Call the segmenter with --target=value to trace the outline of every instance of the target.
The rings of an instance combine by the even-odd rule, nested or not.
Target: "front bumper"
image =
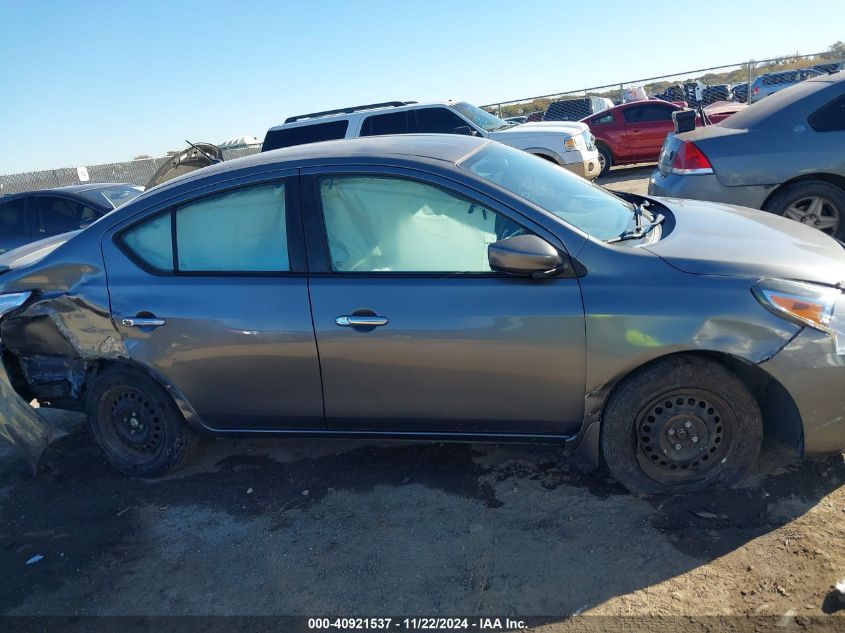
[[[782,384],[794,401],[802,420],[805,454],[835,453],[845,451],[845,395],[842,390],[845,383],[845,356],[836,355],[833,341],[828,335],[812,329],[806,328],[779,352],[775,356],[758,366]]]
[[[648,188],[648,195],[675,198],[682,198],[724,203],[757,209],[761,209],[765,201],[776,185],[740,186],[726,186],[722,185],[715,174],[693,175],[662,174],[659,169],[655,169],[650,178]]]
[[[595,179],[600,174],[600,164],[598,158],[590,158],[592,159],[587,159],[582,162],[572,163],[563,163],[562,166],[577,175],[589,180]]]

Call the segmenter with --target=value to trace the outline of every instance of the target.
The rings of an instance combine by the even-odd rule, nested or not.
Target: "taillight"
[[[681,141],[673,156],[670,168],[671,173],[686,175],[693,175],[714,174],[712,164],[698,147],[692,141]]]
[[[759,88],[760,87],[757,86],[753,87],[752,92],[753,95],[757,95],[759,92]]]

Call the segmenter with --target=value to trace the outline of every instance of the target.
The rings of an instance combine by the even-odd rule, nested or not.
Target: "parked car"
[[[728,101],[732,99],[730,87],[728,84],[716,84],[707,86],[703,90],[703,104],[707,105],[715,103],[719,101]]]
[[[749,87],[748,83],[745,82],[736,84],[731,87],[731,97],[733,101],[744,103],[748,102]]]
[[[637,493],[688,492],[735,482],[754,465],[763,437],[780,432],[801,453],[835,452],[845,448],[841,387],[845,376],[845,295],[833,285],[845,279],[845,250],[831,237],[768,214],[691,201],[664,201],[607,192],[535,156],[486,139],[457,135],[401,135],[311,144],[217,164],[162,184],[51,249],[7,254],[0,280],[0,381],[3,404],[0,431],[36,463],[50,433],[31,402],[86,410],[92,435],[113,467],[130,475],[155,476],[183,462],[200,433],[553,442],[597,464],[601,454],[613,476]]]
[[[594,179],[599,174],[599,158],[588,126],[579,122],[543,122],[512,125],[494,115],[468,103],[452,101],[424,103],[395,101],[375,104],[363,105],[289,117],[284,124],[271,128],[265,138],[262,151],[325,140],[394,134],[423,133],[450,133],[476,136],[495,140],[539,156],[588,179]]]
[[[503,120],[508,123],[517,124],[521,124],[527,122],[527,115],[523,116],[516,116],[504,118]]]
[[[832,74],[841,71],[845,66],[845,60],[840,60],[842,61],[817,64],[811,67],[814,70],[816,70],[822,73]]]
[[[107,183],[103,184],[85,184],[11,194],[0,197],[0,253],[31,242],[84,227],[103,215],[136,197],[143,191],[143,187],[122,183]]]
[[[599,175],[606,174],[611,166],[657,161],[666,135],[675,130],[671,113],[683,109],[678,105],[659,100],[647,100],[620,105],[593,116],[583,119],[584,123],[588,124],[595,139],[596,146],[599,153],[600,167]],[[712,123],[722,120],[734,112],[736,108],[726,108],[716,107],[712,111],[705,109]]]
[[[543,116],[543,121],[579,121],[588,116],[608,109],[614,105],[611,100],[606,98],[592,96],[594,97],[574,98],[568,98],[552,102],[546,110]]]
[[[750,87],[750,99],[749,103],[754,103],[768,96],[812,77],[822,76],[825,74],[811,68],[801,69],[775,72],[761,75],[755,78]]]
[[[693,81],[688,81],[683,84],[684,94],[684,100],[688,102],[691,105],[697,105],[703,101],[703,96],[706,85],[702,82],[698,80],[691,80]],[[702,94],[701,98],[699,98],[699,92]]]
[[[793,219],[845,240],[845,152],[845,71],[834,74],[819,76],[792,86],[748,107],[719,124],[668,137],[661,152],[658,169],[652,174],[649,185],[649,194],[721,202],[764,210]]]
[[[679,84],[675,84],[667,87],[663,92],[654,96],[659,99],[670,102],[686,101],[686,92],[683,85]]]

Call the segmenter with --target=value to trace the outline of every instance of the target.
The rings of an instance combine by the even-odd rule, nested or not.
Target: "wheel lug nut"
[[[693,443],[697,443],[699,440],[697,436],[693,436],[691,439]]]
[[[676,450],[680,450],[681,448],[681,444],[676,444],[675,447]]]
[[[674,435],[675,432],[674,429],[669,429],[668,433],[670,436]]]
[[[690,421],[688,419],[685,423],[685,427],[688,428],[690,428],[692,425]]]

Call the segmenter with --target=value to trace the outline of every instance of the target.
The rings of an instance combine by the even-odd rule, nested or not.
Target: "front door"
[[[674,130],[674,124],[670,115],[674,110],[671,104],[667,104],[656,102],[645,102],[639,105],[625,109],[623,113],[626,121],[626,139],[631,158],[648,162],[657,160],[661,149],[667,135]]]
[[[112,315],[130,358],[164,377],[191,404],[205,424],[216,429],[237,430],[304,429],[324,427],[319,369],[310,313],[299,209],[298,179],[295,173],[275,180],[216,190],[160,210],[154,208],[139,220],[134,218],[103,239]]]
[[[362,168],[356,173],[329,173],[316,169],[302,181],[312,200],[305,208],[311,266],[310,293],[322,373],[327,426],[333,429],[423,433],[570,433],[580,426],[583,412],[585,357],[584,315],[578,281],[575,277],[540,280],[509,277],[491,271],[487,259],[487,245],[501,238],[527,232],[541,233],[540,227],[476,194],[471,197],[434,177],[423,180],[394,169],[393,173],[371,173]],[[323,271],[318,260],[314,253],[325,253]]]

